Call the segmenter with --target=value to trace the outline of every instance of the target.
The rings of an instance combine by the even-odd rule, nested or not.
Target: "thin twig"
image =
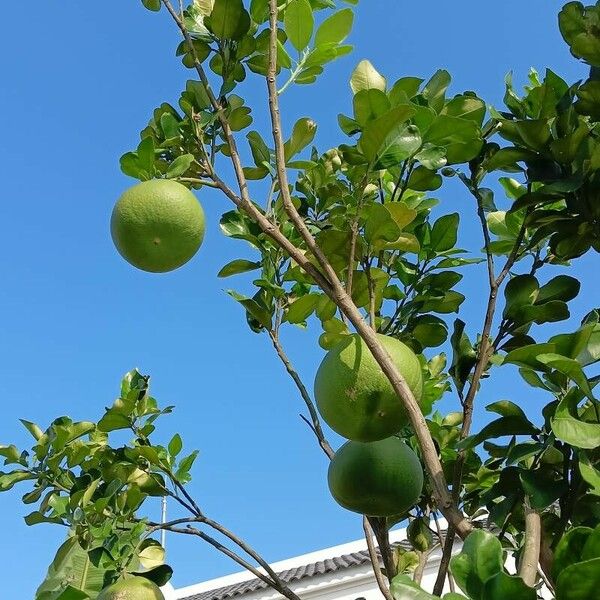
[[[267,576],[243,558],[204,532],[190,525],[184,528],[171,526],[164,528],[165,530],[180,534],[193,535],[199,537],[211,545],[220,552],[226,555],[265,583],[270,587],[274,589],[290,600],[301,600],[277,575],[274,579]]]
[[[373,541],[374,533],[366,515],[363,519],[363,527],[369,555],[372,565],[377,584],[382,594],[386,600],[394,600],[381,572],[379,559]]]
[[[268,333],[277,354],[296,386],[309,412],[311,419],[311,427],[317,438],[320,446],[329,459],[333,458],[334,452],[326,438],[322,429],[318,413],[310,395],[299,375],[291,363],[280,342],[279,337],[275,331],[269,331]]]

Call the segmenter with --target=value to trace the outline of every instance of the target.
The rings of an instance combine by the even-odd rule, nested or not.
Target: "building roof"
[[[340,555],[295,567],[276,573],[286,583],[296,582],[319,575],[323,575],[367,564],[371,561],[367,550],[363,550]],[[248,580],[182,597],[181,600],[225,600],[245,594],[267,588],[267,584],[257,577]],[[405,546],[411,548],[406,542],[398,542],[393,546]]]

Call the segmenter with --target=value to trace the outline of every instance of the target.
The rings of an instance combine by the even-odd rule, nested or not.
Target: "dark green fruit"
[[[349,441],[340,448],[330,463],[328,474],[329,488],[334,499],[344,508],[362,514],[381,517],[398,515],[407,511],[418,502],[423,488],[423,471],[418,458],[412,449],[397,437],[390,437],[383,440],[367,443]]]

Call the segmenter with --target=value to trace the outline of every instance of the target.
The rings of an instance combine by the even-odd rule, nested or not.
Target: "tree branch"
[[[237,196],[216,174],[212,168],[209,176],[233,203],[247,213],[260,227],[269,236],[304,269],[347,316],[367,345],[405,407],[421,448],[423,459],[431,481],[434,496],[447,521],[455,524],[457,532],[465,538],[473,527],[454,503],[448,488],[438,454],[424,417],[411,391],[387,352],[380,343],[374,331],[369,327],[341,284],[337,275],[320,249],[291,201],[286,169],[275,79],[276,62],[277,0],[270,0],[270,24],[271,28],[268,77],[269,99],[276,150],[278,177],[285,210],[323,269],[323,273],[312,265],[302,250],[294,246],[274,223],[265,216],[251,201],[239,153],[230,127],[219,103],[213,93],[203,68],[195,52],[191,38],[169,0],[161,0],[184,36],[195,62],[196,70],[222,126],[225,139],[228,143],[232,162],[241,197]]]
[[[376,334],[365,321],[342,285],[335,271],[321,250],[292,202],[287,175],[276,82],[277,27],[278,17],[277,0],[269,0],[270,41],[267,80],[272,130],[276,153],[277,172],[284,208],[290,219],[323,270],[324,276],[331,287],[324,290],[348,318],[364,341],[390,382],[394,390],[405,407],[421,448],[422,454],[432,485],[436,500],[447,520],[455,524],[457,532],[464,538],[472,529],[472,525],[464,516],[452,500],[436,448],[420,408],[407,384],[389,355],[379,341]]]
[[[525,522],[525,529],[524,540],[519,569],[519,574],[527,586],[532,587],[536,586],[541,544],[541,517],[535,510],[531,508],[529,497],[527,495],[524,502]]]
[[[277,354],[298,389],[303,400],[309,412],[311,420],[311,427],[317,438],[320,446],[329,459],[332,459],[335,453],[326,438],[322,429],[318,413],[309,393],[297,372],[291,363],[281,344],[277,333],[271,330],[268,333]]]
[[[243,558],[206,533],[190,525],[184,528],[173,526],[169,526],[159,527],[171,532],[197,536],[233,560],[265,583],[270,587],[274,589],[290,600],[300,600],[300,598],[275,574],[270,577],[267,576]]]
[[[377,584],[385,600],[394,600],[381,572],[379,559],[373,541],[374,533],[369,521],[368,517],[364,516],[363,519],[363,527],[369,555],[372,565]]]

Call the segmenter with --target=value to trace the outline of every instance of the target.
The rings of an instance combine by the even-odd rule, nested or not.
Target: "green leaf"
[[[364,126],[369,122],[383,115],[390,110],[391,105],[386,94],[380,90],[373,89],[362,90],[353,96],[354,124],[359,125],[358,130],[360,130],[360,125]]]
[[[552,573],[555,580],[565,569],[581,560],[584,546],[593,532],[593,528],[579,526],[571,529],[566,532],[560,540],[556,547],[552,567]]]
[[[322,22],[317,31],[315,38],[315,46],[320,46],[328,44],[337,44],[341,43],[347,38],[351,31],[353,23],[354,15],[351,9],[347,8],[339,11],[333,14]]]
[[[530,498],[532,508],[536,510],[543,510],[551,505],[567,491],[567,484],[562,480],[553,480],[553,473],[545,471],[544,469],[538,469],[534,471],[522,470],[519,475],[524,491]]]
[[[437,112],[443,107],[444,101],[445,93],[450,84],[451,80],[450,74],[444,70],[438,70],[425,85],[422,92],[423,97],[428,101],[429,106]]]
[[[60,546],[53,561],[48,570],[47,576],[36,592],[35,600],[50,600],[63,597],[58,593],[70,590],[78,590],[86,595],[79,596],[79,598],[95,597],[100,591],[110,583],[114,573],[95,566],[91,563],[88,553],[78,543],[76,537],[71,537]],[[74,594],[64,598],[78,598]]]
[[[472,598],[483,600],[485,583],[503,570],[502,548],[501,544],[497,537],[488,531],[476,530],[469,534],[465,541],[460,553],[452,558],[450,564],[452,573],[459,587]]]
[[[27,430],[33,437],[38,442],[43,435],[43,431],[39,427],[39,426],[32,422],[23,419],[19,419],[20,421]]]
[[[308,0],[291,0],[285,11],[284,21],[285,31],[290,41],[296,50],[300,52],[306,48],[310,42],[312,36],[314,25],[314,19],[312,9]]]
[[[185,154],[177,157],[170,165],[166,173],[166,178],[176,178],[181,176],[185,174],[188,170],[195,160],[194,155],[190,154]]]
[[[178,455],[181,451],[183,446],[182,440],[179,434],[176,433],[169,442],[168,447],[168,451],[170,455],[174,457]]]
[[[251,22],[250,16],[244,8],[242,0],[215,0],[212,12],[206,21],[213,33],[219,38],[225,40],[236,40],[240,39],[248,32]]]
[[[590,600],[596,597],[600,586],[600,558],[589,560],[571,565],[562,571],[558,577],[556,585],[556,600]]]
[[[227,293],[244,307],[248,313],[264,327],[271,330],[272,322],[271,314],[257,303],[254,299],[241,295],[232,290],[227,290]]]
[[[294,125],[291,137],[284,145],[284,150],[286,162],[301,151],[312,142],[316,134],[317,128],[317,124],[312,119],[304,117],[298,120]]]
[[[570,380],[574,381],[588,398],[594,400],[592,390],[589,382],[581,366],[576,360],[564,357],[557,354],[550,353],[548,354],[542,354],[537,357],[538,361],[554,369],[567,376]]]
[[[175,478],[182,483],[186,483],[190,481],[189,471],[190,471],[199,453],[197,450],[196,450],[184,458],[179,462],[178,468],[175,474]]]
[[[420,144],[420,137],[414,128],[406,125],[407,120],[414,114],[414,110],[407,106],[400,106],[392,109],[380,117],[368,123],[364,128],[358,146],[370,163],[377,159],[388,161],[401,161],[417,150]]]
[[[452,249],[456,245],[457,239],[457,234],[459,223],[459,213],[453,213],[440,217],[434,224],[431,233],[431,249],[439,253]]]
[[[589,492],[597,496],[600,496],[600,471],[592,465],[588,455],[584,452],[580,452],[579,455],[578,467],[583,480],[590,486]]]
[[[441,176],[433,171],[430,170],[422,165],[413,170],[408,182],[408,188],[415,191],[433,191],[441,187],[443,181]]]
[[[228,277],[233,275],[247,272],[255,270],[261,267],[261,262],[255,262],[243,259],[235,259],[222,267],[217,276],[220,278]]]
[[[386,206],[376,202],[368,206],[367,211],[367,217],[365,225],[365,238],[371,245],[376,245],[380,242],[392,242],[398,239],[400,235],[400,229]]]
[[[351,88],[354,94],[362,90],[375,89],[385,92],[386,88],[386,80],[373,66],[368,60],[363,60],[356,67],[351,77]]]
[[[552,430],[558,439],[574,446],[574,447],[592,450],[600,446],[600,424],[590,423],[582,421],[578,418],[577,407],[579,396],[574,393],[575,389],[572,389],[560,402],[556,409],[553,417],[551,423]]]
[[[28,480],[37,479],[37,476],[27,471],[18,470],[7,473],[0,472],[0,492],[8,491],[14,487],[18,483]]]
[[[448,336],[448,328],[445,322],[441,319],[432,315],[421,315],[412,321],[412,326],[409,333],[418,341],[423,348],[431,348],[439,346],[445,342]]]
[[[506,416],[493,421],[484,427],[478,434],[470,436],[460,443],[460,448],[467,449],[473,448],[485,440],[492,438],[517,435],[531,435],[537,433],[538,429],[527,419],[520,416]]]
[[[301,296],[288,306],[284,316],[284,321],[286,321],[294,324],[303,323],[314,311],[320,299],[320,295],[316,293],[311,293],[304,296]]]
[[[600,66],[600,39],[598,35],[598,29],[600,25],[600,9],[599,5],[591,6],[585,6],[580,2],[568,2],[559,13],[559,28],[562,35],[569,46],[573,55],[584,60],[594,66]]]
[[[407,575],[403,574],[399,574],[394,577],[390,587],[390,591],[394,599],[395,600],[436,600],[437,597],[430,594],[425,591]]]
[[[585,561],[597,558],[600,558],[600,525],[597,525],[586,541],[581,554],[581,559]]]
[[[152,11],[156,12],[160,10],[162,4],[161,0],[142,0],[142,3],[145,8],[151,11]]]
[[[447,102],[439,114],[468,119],[472,120],[481,126],[486,112],[486,106],[484,101],[474,96],[468,95],[460,95]]]
[[[163,564],[164,564],[165,550],[156,540],[151,539],[147,539],[142,542],[138,556],[138,558],[142,566],[146,569],[152,569]]]
[[[251,131],[246,136],[249,143],[252,156],[257,167],[263,167],[264,163],[269,164],[271,159],[270,151],[259,132],[255,131]]]
[[[574,299],[578,295],[581,286],[580,282],[576,278],[565,275],[559,275],[551,280],[540,288],[537,298],[536,304],[540,304],[554,300],[560,300],[564,302]]]
[[[539,284],[536,278],[531,275],[519,275],[512,278],[508,283],[505,288],[504,294],[506,303],[503,315],[505,318],[514,317],[522,307],[533,304],[537,298],[539,290]]]
[[[521,578],[517,576],[513,576],[500,572],[485,582],[482,598],[486,600],[537,600],[536,589],[527,586]]]

